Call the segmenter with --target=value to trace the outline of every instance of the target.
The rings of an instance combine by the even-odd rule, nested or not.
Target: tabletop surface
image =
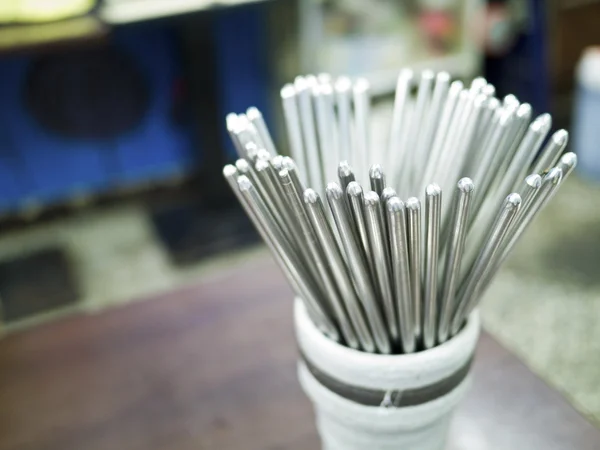
[[[320,448],[312,411],[296,380],[296,350],[292,327],[292,293],[269,257],[261,256],[209,277],[198,284],[99,314],[66,318],[31,330],[9,335],[0,341],[0,450],[69,450],[159,449],[182,450],[304,450]],[[473,386],[455,415],[450,436],[449,450],[600,449],[600,432],[573,409],[559,394],[545,384],[485,332],[480,340],[473,371]]]

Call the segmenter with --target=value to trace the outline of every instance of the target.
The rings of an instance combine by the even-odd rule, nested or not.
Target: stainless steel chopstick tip
[[[246,112],[246,116],[252,121],[254,119],[262,118],[262,115],[258,108],[254,107],[249,107]]]
[[[553,134],[551,139],[552,139],[554,143],[558,146],[566,146],[568,142],[569,136],[569,135],[568,131],[564,129],[560,129]]]
[[[338,177],[342,186],[342,189],[346,189],[348,185],[355,180],[355,176],[353,170],[348,161],[344,160],[339,163],[338,168]]]
[[[374,164],[369,171],[369,177],[370,181],[371,189],[376,192],[378,196],[381,196],[385,187],[385,176],[382,167],[378,164]]]
[[[367,191],[364,195],[364,200],[365,206],[374,206],[379,204],[380,203],[380,199],[376,192],[372,191]]]
[[[355,82],[353,88],[354,93],[357,94],[362,94],[368,92],[370,88],[370,84],[368,80],[365,78],[358,78]]]
[[[286,156],[281,158],[281,167],[286,169],[289,170],[296,170],[296,165],[293,159],[289,157]]]
[[[430,183],[426,188],[426,195],[429,197],[438,197],[441,195],[442,191],[440,187],[440,186],[435,183]]]
[[[237,123],[238,118],[237,114],[233,113],[230,113],[226,115],[226,127],[229,132],[233,132],[235,130]]]
[[[391,212],[399,212],[404,210],[405,208],[405,203],[396,196],[393,197],[389,199],[388,200],[386,206],[387,210]]]
[[[577,155],[572,152],[568,152],[563,155],[560,159],[557,167],[561,168],[565,175],[569,174],[575,168],[577,164]]]
[[[228,179],[229,179],[236,176],[238,172],[237,168],[234,165],[228,164],[226,165],[225,165],[222,171],[224,177]]]
[[[283,163],[284,157],[280,155],[275,155],[270,161],[271,166],[273,167],[275,171],[279,171],[284,167]]]
[[[271,158],[271,154],[265,149],[263,148],[259,148],[257,154],[257,159],[260,160],[264,161],[269,162]]]
[[[436,76],[436,83],[449,83],[451,78],[450,74],[449,73],[445,71],[440,71],[442,72],[438,72]]]
[[[236,160],[235,164],[235,168],[241,173],[244,174],[248,173],[251,169],[249,162],[245,159],[239,158],[241,159]]]
[[[292,98],[296,96],[296,90],[293,84],[286,84],[281,88],[280,93],[280,95],[282,99],[287,99]]]
[[[481,93],[491,98],[492,97],[494,97],[496,93],[496,91],[495,87],[491,84],[487,84],[481,89]]]
[[[542,178],[539,174],[535,173],[536,174],[531,174],[526,177],[525,182],[528,186],[534,189],[538,189],[541,187],[542,183]]]
[[[340,177],[344,177],[349,176],[353,174],[353,171],[348,161],[344,160],[339,163],[338,168],[338,173]]]
[[[343,93],[350,92],[352,88],[352,82],[350,78],[346,76],[341,76],[336,79],[336,80],[334,84],[334,88],[337,93]]]
[[[248,160],[254,163],[258,158],[259,149],[256,143],[252,142],[249,142],[244,145],[244,149],[246,153]]]
[[[332,82],[332,78],[331,74],[327,73],[319,73],[317,76],[317,81],[321,84],[329,84]]]
[[[553,185],[556,185],[561,182],[563,177],[564,177],[564,173],[563,169],[559,167],[555,167],[550,170],[543,178],[542,184],[543,183],[549,183]]]
[[[270,166],[268,160],[262,159],[258,159],[256,162],[254,167],[257,172],[261,172],[268,169]]]
[[[421,72],[421,78],[424,79],[428,80],[432,80],[435,78],[435,74],[432,70],[428,69],[426,69]]]
[[[552,119],[550,114],[545,113],[539,116],[534,120],[530,126],[533,130],[538,131],[542,131],[547,132],[550,128],[552,124]]]
[[[460,179],[457,185],[458,188],[461,192],[468,193],[472,192],[475,188],[474,182],[470,179],[470,178],[467,177]]]
[[[515,95],[511,94],[507,94],[503,99],[503,106],[518,107],[519,103],[520,103],[518,99]]]
[[[407,199],[405,204],[407,209],[413,211],[420,211],[421,205],[421,203],[419,199],[415,197],[411,197]]]
[[[396,192],[393,188],[389,187],[385,187],[382,192],[381,196],[381,200],[383,204],[386,204],[389,199],[398,195],[397,194]]]
[[[373,164],[369,170],[369,176],[372,178],[379,179],[383,179],[384,177],[384,173],[382,167],[378,164]]]
[[[248,191],[253,188],[253,186],[251,182],[247,177],[242,175],[238,177],[237,181],[240,191],[245,192],[243,191]]]
[[[303,197],[305,203],[310,204],[315,204],[318,202],[319,198],[318,194],[312,189],[309,188],[304,191]]]
[[[335,200],[338,200],[344,196],[342,189],[338,184],[334,182],[331,182],[327,184],[326,189],[326,193],[327,197],[330,197]]]
[[[359,196],[363,194],[363,190],[361,186],[358,182],[354,181],[353,181],[348,184],[348,185],[346,189],[347,194],[353,197]]]
[[[505,209],[509,211],[520,207],[522,201],[521,196],[517,193],[513,193],[508,195],[506,199],[506,205]]]

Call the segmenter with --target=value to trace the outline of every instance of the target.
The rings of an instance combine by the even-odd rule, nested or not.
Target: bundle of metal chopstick
[[[458,333],[521,235],[576,166],[576,155],[564,152],[569,134],[562,129],[549,136],[552,118],[545,113],[532,120],[532,107],[509,94],[502,100],[495,98],[495,88],[479,77],[467,87],[444,72],[425,71],[418,76],[408,69],[399,74],[387,150],[370,145],[370,101],[368,81],[323,75],[299,77],[280,91],[292,158],[279,155],[261,113],[255,108],[227,116],[227,126],[240,157],[237,162],[224,168],[224,174],[318,328],[329,337],[352,348],[379,353],[411,353],[439,345]]]

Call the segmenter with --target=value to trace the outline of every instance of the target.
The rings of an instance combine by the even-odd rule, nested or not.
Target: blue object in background
[[[577,172],[589,179],[600,183],[600,48],[589,48],[584,52],[577,69],[577,85],[574,105],[573,130],[573,148],[578,157]]]
[[[270,123],[269,85],[268,37],[267,33],[269,28],[266,18],[266,11],[267,5],[260,4],[225,9],[215,11],[213,21],[216,50],[216,67],[219,83],[217,87],[220,99],[219,113],[222,118],[221,134],[228,158],[233,159],[238,158],[225,126],[225,118],[228,113],[245,113],[248,107],[255,106],[260,110],[268,127]],[[273,132],[273,125],[269,130]]]
[[[146,99],[139,119],[131,129],[124,129],[115,135],[87,136],[77,134],[78,129],[93,129],[94,108],[98,109],[98,121],[102,121],[101,117],[119,117],[122,97],[109,90],[110,98],[94,99],[95,91],[103,80],[90,81],[90,73],[71,60],[61,67],[61,55],[42,56],[50,67],[51,73],[61,85],[60,94],[44,85],[31,95],[32,74],[40,57],[16,57],[0,60],[0,185],[0,213],[18,209],[31,202],[46,205],[62,202],[79,194],[93,195],[121,186],[156,180],[191,171],[195,168],[188,124],[182,123],[174,117],[174,94],[182,76],[174,34],[170,28],[152,25],[123,28],[114,33],[112,45],[136,67],[146,86]],[[61,133],[47,124],[57,123],[52,110],[57,104],[62,108],[61,118],[67,131]],[[42,112],[36,115],[30,106],[35,102]],[[37,75],[36,82],[45,83],[46,75]]]
[[[108,180],[104,161],[106,152],[112,148],[105,143],[78,141],[56,135],[44,129],[35,121],[24,104],[24,93],[28,70],[33,61],[29,58],[19,57],[0,61],[0,140],[2,172],[12,174],[12,178],[18,180],[19,185],[14,192],[18,194],[7,202],[2,202],[2,208],[15,209],[30,201],[35,201],[43,204],[57,202],[78,192],[91,192],[99,190],[106,186]],[[2,190],[0,197],[7,194]]]
[[[15,152],[11,142],[11,138],[6,131],[5,127],[0,127],[0,212],[11,210],[29,195],[28,188],[31,185],[25,177],[25,172],[23,169],[23,162]],[[0,114],[0,123],[7,123],[4,114]],[[0,111],[0,113],[4,113],[4,111]]]
[[[549,93],[550,73],[548,59],[548,33],[546,29],[546,3],[542,0],[526,0],[528,8],[528,22],[526,28],[519,37],[512,50],[506,55],[502,57],[488,57],[485,62],[485,75],[487,80],[496,87],[498,97],[501,98],[508,94],[515,94],[520,102],[526,102],[531,104],[535,114],[539,114],[549,112],[550,103]]]
[[[150,99],[148,111],[139,126],[117,138],[114,143],[116,147],[116,162],[114,166],[117,185],[137,184],[140,182],[185,174],[196,169],[189,127],[184,123],[180,123],[174,112],[176,100],[176,92],[183,77],[179,54],[174,35],[170,29],[148,25],[120,29],[115,32],[115,40],[121,48],[131,55],[145,75],[149,85]]]
[[[578,157],[577,171],[588,179],[592,179],[596,181],[600,181],[600,92],[584,87],[579,86],[577,91],[575,103],[575,107],[573,125],[573,138],[574,150]]]
[[[122,94],[110,89],[113,85],[111,76],[94,78],[90,84],[90,68],[99,63],[93,57],[87,56],[88,69],[80,69],[70,53],[39,56],[22,56],[0,59],[0,213],[16,211],[33,202],[43,206],[62,203],[81,194],[94,196],[121,186],[135,185],[185,174],[196,170],[202,156],[196,140],[192,140],[192,124],[185,108],[178,109],[184,75],[175,29],[162,23],[148,23],[114,29],[110,45],[127,58],[127,66],[135,66],[144,79],[142,83],[146,91],[143,114],[126,128],[114,133],[101,132],[94,134],[94,124],[117,123],[135,109],[140,100],[122,101],[129,91],[121,87]],[[206,70],[216,73],[216,102],[220,120],[218,129],[206,131],[220,137],[222,146],[205,150],[212,152],[226,151],[226,160],[237,157],[225,128],[225,115],[230,112],[242,113],[250,106],[258,107],[269,124],[269,72],[266,9],[262,4],[218,10],[212,14],[211,29],[215,59],[207,58]],[[31,73],[41,57],[51,62],[51,71],[61,88],[57,90],[45,86],[48,77],[37,75],[35,95],[31,94]],[[67,67],[62,68],[55,58],[68,60]],[[125,81],[131,82],[132,74],[125,74]],[[202,104],[193,104],[191,108],[203,108]],[[81,51],[101,52],[98,48]],[[95,120],[96,114],[107,119]],[[206,130],[200,129],[200,140]]]

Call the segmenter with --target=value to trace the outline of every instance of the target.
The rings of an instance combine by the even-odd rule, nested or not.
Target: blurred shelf
[[[61,47],[67,45],[79,45],[83,42],[100,40],[105,39],[109,32],[109,27],[92,15],[78,17],[54,22],[22,25],[6,25],[0,26],[0,53],[9,53],[32,49],[44,49],[48,47]]]
[[[80,45],[82,42],[106,38],[110,32],[110,26],[132,23],[181,15],[209,9],[229,7],[263,2],[267,0],[106,0],[95,14],[91,14],[58,21],[34,23],[22,25],[0,25],[0,53],[10,53],[33,49],[37,50],[49,47],[68,45]]]
[[[428,43],[421,16],[409,8],[394,7],[389,3],[374,4],[340,3],[337,11],[328,10],[320,3],[308,0],[300,0],[299,6],[300,28],[300,64],[302,73],[314,73],[325,72],[336,76],[365,77],[370,81],[372,94],[378,96],[394,93],[399,69],[404,67],[411,68],[417,72],[427,69],[449,72],[453,78],[468,79],[477,75],[481,68],[483,56],[471,29],[473,23],[480,19],[477,15],[483,5],[483,0],[462,0],[450,23],[457,27],[456,36],[443,45]]]
[[[105,0],[105,1],[99,12],[100,18],[107,23],[117,25],[169,17],[191,13],[209,9],[242,5],[263,2],[267,0]]]

